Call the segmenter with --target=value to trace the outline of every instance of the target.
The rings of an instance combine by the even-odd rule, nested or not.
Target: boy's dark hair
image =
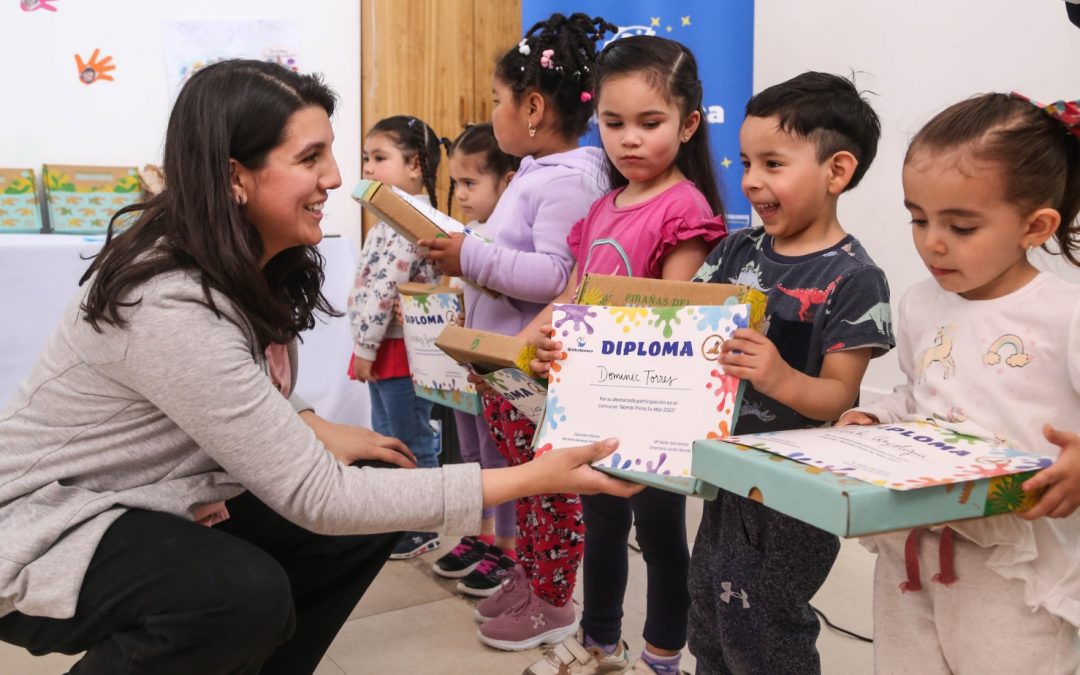
[[[724,215],[724,208],[719,189],[708,137],[708,123],[702,105],[702,86],[698,76],[696,60],[688,48],[676,41],[654,36],[634,36],[616,40],[607,45],[598,57],[597,100],[606,78],[631,73],[639,73],[662,93],[666,100],[674,102],[680,113],[680,124],[695,110],[701,112],[701,121],[693,136],[679,147],[675,162],[680,171],[697,186],[708,202],[714,214]],[[629,182],[614,166],[605,154],[611,188],[626,186]]]
[[[429,200],[433,208],[437,208],[436,177],[441,158],[443,145],[442,140],[428,124],[413,116],[398,115],[385,118],[378,122],[368,131],[367,135],[386,134],[403,154],[406,161],[411,161],[413,157],[417,157],[421,171],[423,183],[429,196]]]
[[[178,95],[168,121],[163,158],[165,189],[148,201],[123,208],[111,219],[104,247],[80,280],[80,285],[95,275],[82,306],[87,321],[98,331],[101,323],[123,328],[127,323],[119,311],[141,302],[128,294],[150,278],[175,270],[192,270],[201,282],[206,305],[220,316],[211,291],[218,291],[234,304],[250,325],[260,351],[271,343],[287,343],[315,324],[315,311],[341,317],[322,294],[323,259],[315,246],[297,246],[278,253],[260,269],[264,243],[233,194],[230,158],[255,171],[265,165],[268,154],[284,140],[287,124],[295,112],[314,106],[333,116],[336,96],[317,76],[299,74],[279,65],[253,60],[228,60],[204,67],[193,74]],[[116,234],[117,223],[135,219],[127,230]]]
[[[778,118],[780,130],[816,143],[818,161],[823,162],[838,151],[849,151],[857,160],[858,164],[845,191],[855,188],[869,168],[876,154],[881,129],[879,117],[849,79],[831,74],[811,71],[806,72],[766,89],[752,97],[746,107],[745,116],[765,118],[774,116]]]
[[[520,165],[520,159],[504,152],[500,149],[491,122],[466,125],[464,130],[452,142],[444,138],[443,141],[447,148],[448,157],[458,153],[462,155],[480,155],[483,159],[483,170],[499,179],[511,171],[516,172]],[[447,208],[448,214],[452,208],[455,189],[455,182],[451,179]]]
[[[527,31],[521,43],[507,51],[496,63],[495,76],[511,89],[517,103],[528,90],[535,90],[544,96],[557,114],[559,134],[569,139],[575,139],[583,134],[594,111],[594,103],[591,99],[596,65],[596,45],[607,32],[618,32],[618,27],[598,17],[594,18],[582,13],[574,13],[569,18],[557,12],[544,21],[537,23]],[[546,67],[540,62],[545,50],[552,50],[551,67]],[[590,95],[583,102],[582,92]]]
[[[1062,221],[1055,235],[1061,252],[1073,265],[1080,265],[1080,224],[1076,221],[1080,208],[1080,139],[1073,135],[1058,121],[1032,103],[1003,93],[991,93],[976,96],[952,105],[934,117],[916,133],[905,156],[905,166],[915,154],[925,151],[938,153],[955,149],[967,150],[976,159],[995,163],[1001,173],[1006,200],[1026,210],[1048,205],[1060,213]]]

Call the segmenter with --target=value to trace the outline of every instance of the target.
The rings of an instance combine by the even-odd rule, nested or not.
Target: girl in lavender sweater
[[[488,222],[489,245],[469,237],[420,241],[431,249],[430,257],[444,274],[461,275],[502,295],[496,299],[466,288],[467,327],[516,336],[569,282],[574,260],[566,240],[573,224],[585,216],[590,205],[605,193],[607,184],[601,149],[578,145],[593,113],[592,95],[597,41],[617,27],[582,14],[554,15],[530,28],[523,40],[499,59],[493,80],[495,103],[491,121],[501,150],[524,159]],[[494,548],[464,583],[489,597],[477,607],[480,640],[493,647],[516,650],[557,643],[577,631],[577,619],[570,599],[582,550],[584,528],[578,495],[544,495],[518,503],[517,567],[511,557]],[[503,398],[487,393],[480,436],[514,466],[531,460],[531,428]],[[533,592],[524,596],[512,591],[531,586]]]

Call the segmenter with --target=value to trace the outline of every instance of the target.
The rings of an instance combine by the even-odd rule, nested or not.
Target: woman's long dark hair
[[[91,283],[82,308],[89,323],[100,332],[102,323],[122,327],[127,323],[120,310],[140,303],[138,286],[157,275],[176,270],[192,270],[201,281],[206,305],[220,316],[210,290],[218,291],[233,303],[249,323],[260,351],[271,343],[286,343],[315,324],[315,312],[341,316],[321,293],[323,259],[313,245],[286,249],[260,268],[264,245],[254,225],[246,219],[231,187],[230,158],[255,171],[264,166],[268,153],[283,141],[289,118],[298,110],[315,105],[332,115],[336,96],[317,76],[298,74],[274,64],[250,60],[230,60],[208,66],[195,73],[180,92],[169,118],[164,151],[165,190],[151,200],[121,209],[111,220],[105,245],[80,281]],[[117,234],[117,224],[133,219],[131,227]]]
[[[613,76],[640,73],[658,88],[667,99],[675,103],[680,112],[680,124],[695,110],[701,112],[701,120],[695,132],[687,142],[681,145],[676,156],[675,163],[684,176],[693,182],[706,199],[715,214],[724,215],[725,211],[709,144],[707,116],[702,106],[703,93],[695,58],[688,48],[676,41],[654,36],[633,36],[614,40],[605,47],[598,58],[597,89],[596,95],[599,99],[605,80]],[[628,181],[606,158],[611,189],[627,185]]]

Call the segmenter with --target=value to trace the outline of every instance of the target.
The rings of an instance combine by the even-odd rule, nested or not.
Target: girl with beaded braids
[[[497,299],[466,288],[467,327],[515,336],[569,284],[573,258],[566,239],[572,227],[607,189],[602,150],[578,145],[594,110],[593,96],[597,42],[617,28],[603,20],[580,14],[556,14],[537,24],[497,62],[493,82],[495,105],[492,115],[494,134],[502,151],[524,159],[487,222],[490,245],[472,237],[420,241],[443,274],[463,276],[501,294]],[[497,648],[516,650],[560,642],[577,631],[577,617],[570,601],[583,548],[584,524],[578,495],[545,495],[518,503],[516,553],[521,565],[493,546],[475,570],[458,585],[460,591],[489,597],[477,607],[480,640]],[[531,425],[505,400],[489,392],[484,399],[484,416],[476,418],[484,456],[496,453],[515,466],[532,460]]]
[[[438,276],[429,261],[420,255],[417,248],[383,222],[378,222],[365,239],[348,305],[348,313],[355,341],[349,372],[351,378],[368,384],[372,403],[372,425],[380,433],[400,439],[413,451],[419,468],[438,467],[438,454],[430,421],[432,403],[415,395],[405,349],[402,328],[392,317],[398,296],[397,283],[409,281],[428,283],[436,281]],[[377,122],[365,136],[362,154],[363,177],[385,183],[413,195],[427,193],[432,206],[437,208],[435,178],[441,157],[441,139],[426,123],[413,116],[392,116]],[[435,532],[407,532],[391,557],[398,559],[411,557],[439,547],[439,540]]]

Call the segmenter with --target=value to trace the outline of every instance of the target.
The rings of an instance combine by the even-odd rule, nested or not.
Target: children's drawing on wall
[[[20,0],[21,9],[26,12],[31,12],[39,10],[45,10],[56,13],[57,9],[53,5],[60,0]]]
[[[201,68],[224,60],[236,58],[256,59],[279,64],[299,73],[299,31],[294,22],[285,20],[259,19],[208,19],[204,20],[179,20],[166,22],[163,26],[163,43],[165,50],[165,66],[170,94],[174,96],[191,75]]]
[[[98,60],[100,49],[95,49],[92,53],[88,61],[84,62],[82,58],[79,54],[75,54],[75,59],[79,78],[82,83],[88,85],[92,84],[100,80],[113,81],[114,79],[109,73],[117,68],[111,64],[112,56],[105,56],[102,60]]]

